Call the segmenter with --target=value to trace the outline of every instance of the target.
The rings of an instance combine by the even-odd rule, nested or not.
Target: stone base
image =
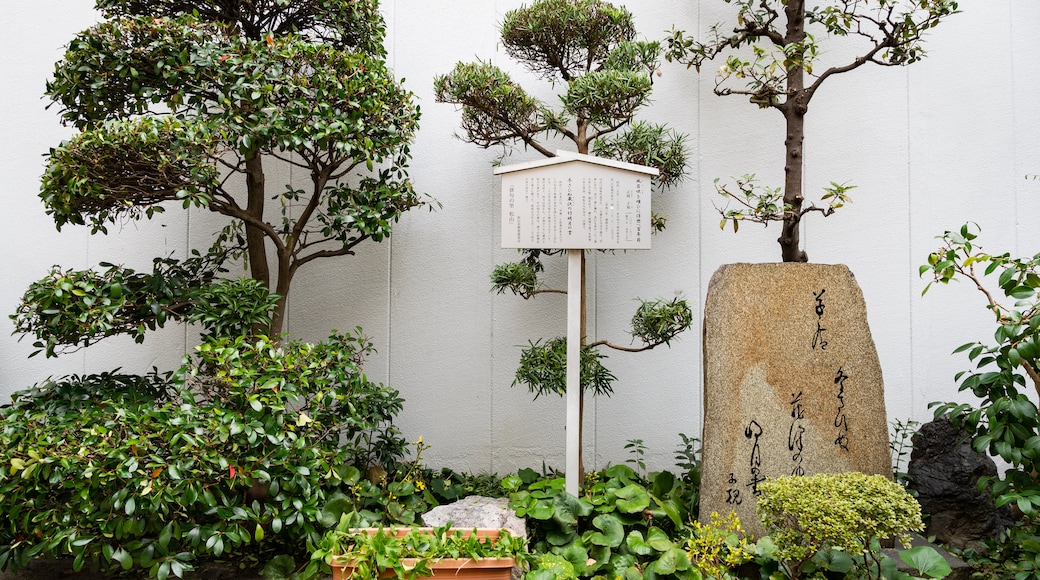
[[[951,575],[946,576],[944,580],[971,580],[972,568],[962,560],[941,547],[929,542],[924,538],[917,534],[911,534],[912,542],[913,547],[922,546],[932,546],[945,559],[952,569]],[[898,555],[898,550],[893,548],[883,550],[897,565],[899,571],[913,575],[917,571],[905,564]]]

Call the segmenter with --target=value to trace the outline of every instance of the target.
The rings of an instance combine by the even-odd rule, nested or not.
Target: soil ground
[[[35,561],[27,568],[17,573],[5,572],[0,572],[0,580],[137,580],[138,576],[126,575],[107,575],[86,571],[76,572],[72,570],[71,560],[61,560],[57,561]],[[261,575],[240,570],[232,564],[220,563],[210,563],[193,572],[185,573],[183,580],[262,580]]]

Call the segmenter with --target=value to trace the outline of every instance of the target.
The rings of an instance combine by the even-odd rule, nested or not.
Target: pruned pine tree
[[[679,182],[685,175],[687,154],[686,137],[665,126],[636,120],[637,112],[648,104],[662,48],[659,42],[638,41],[632,15],[627,9],[599,0],[539,0],[506,14],[501,27],[501,41],[508,55],[561,91],[556,107],[538,100],[498,67],[484,61],[457,64],[452,72],[435,78],[436,101],[461,107],[462,139],[485,148],[495,147],[532,149],[547,157],[554,157],[555,141],[569,142],[578,153],[595,155],[657,168],[661,172],[654,186],[660,190]],[[603,367],[600,346],[625,351],[643,351],[669,342],[692,324],[692,312],[683,298],[642,300],[633,318],[632,336],[642,344],[631,347],[602,340],[587,342],[585,318],[585,255],[582,259],[581,389],[583,406],[585,392],[610,396],[615,376]],[[534,340],[522,353],[514,385],[525,384],[536,397],[550,393],[565,394],[566,339]],[[564,290],[545,287],[539,279],[545,257],[559,255],[563,250],[525,249],[521,261],[497,266],[491,274],[493,289],[500,293],[509,291],[526,299],[545,293],[566,294]],[[653,214],[654,231],[664,230],[665,218]]]

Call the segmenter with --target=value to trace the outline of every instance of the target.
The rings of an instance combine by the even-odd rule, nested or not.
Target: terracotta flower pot
[[[510,580],[515,561],[513,558],[484,558],[480,559],[443,559],[430,563],[431,576],[418,577],[418,580],[429,578],[456,578],[466,580]],[[355,570],[349,559],[334,559],[332,564],[333,580],[347,580]],[[391,578],[395,575],[392,570],[380,574],[379,578]],[[402,562],[406,567],[411,565],[414,560],[403,558]]]
[[[445,559],[430,561],[431,576],[416,577],[416,580],[431,578],[458,578],[464,580],[511,580],[511,572],[516,563],[515,558]],[[333,580],[347,580],[355,570],[350,557],[337,557],[331,563]],[[501,530],[486,528],[461,530],[463,537],[467,538],[474,534],[483,541],[495,541],[499,538]],[[387,528],[395,537],[402,537],[415,530],[433,532],[434,528],[409,528]],[[380,528],[363,528],[355,530],[373,535],[378,532]],[[416,559],[404,558],[401,563],[406,567],[413,567]],[[395,575],[391,569],[380,573],[379,578],[391,578]],[[353,580],[373,580],[355,578]]]

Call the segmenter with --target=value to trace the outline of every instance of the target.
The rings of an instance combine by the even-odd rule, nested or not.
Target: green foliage
[[[206,3],[181,1],[97,0],[105,20],[72,39],[47,86],[47,96],[59,107],[63,120],[81,131],[51,150],[39,195],[59,229],[66,225],[89,225],[93,233],[107,233],[110,224],[151,217],[175,205],[207,209],[228,218],[203,267],[168,256],[148,275],[110,265],[108,271],[62,272],[59,268],[31,288],[19,310],[18,331],[35,333],[48,356],[116,333],[130,333],[138,341],[146,330],[181,319],[201,300],[226,259],[246,257],[253,277],[278,296],[269,321],[249,323],[274,337],[281,333],[287,296],[296,271],[315,259],[353,254],[358,243],[385,239],[403,212],[424,203],[408,178],[409,145],[417,129],[418,109],[384,63],[384,25],[376,0]],[[286,183],[281,194],[267,191],[263,168],[266,159],[297,167],[311,180],[306,188]],[[58,293],[65,278],[122,294],[87,294],[89,304],[73,304]],[[264,211],[269,199],[281,205],[280,211]],[[268,251],[274,253],[278,267],[268,270]]]
[[[694,490],[699,490],[701,478],[701,457],[700,440],[696,438],[680,433],[681,442],[675,452],[675,459],[676,465],[681,471],[683,480]],[[699,507],[699,499],[695,499],[691,512],[697,512]]]
[[[934,275],[934,282],[945,284],[958,279],[966,279],[981,291],[996,324],[993,344],[975,342],[961,345],[953,352],[966,352],[977,369],[956,374],[962,391],[970,391],[981,400],[980,406],[951,403],[936,405],[936,415],[949,413],[952,421],[963,428],[972,438],[972,446],[977,452],[997,455],[1010,465],[1003,478],[989,481],[999,505],[1013,503],[1029,518],[1040,516],[1040,486],[1033,475],[1040,466],[1040,426],[1036,407],[1025,390],[1027,375],[1035,390],[1040,388],[1040,378],[1036,370],[1040,364],[1040,296],[1036,293],[1040,285],[1040,254],[1028,259],[1012,258],[1009,254],[993,255],[986,253],[975,242],[977,235],[968,224],[956,231],[947,231],[942,237],[942,247],[928,256],[928,264],[921,266],[920,272]],[[995,275],[1000,294],[987,289],[987,276]]]
[[[0,568],[22,568],[34,558],[65,556],[74,558],[74,567],[138,569],[158,578],[180,575],[197,561],[237,555],[242,565],[253,565],[273,551],[300,551],[323,534],[318,521],[326,497],[354,464],[398,458],[403,448],[390,422],[402,405],[396,391],[368,382],[359,366],[370,347],[363,339],[335,334],[320,345],[295,343],[279,346],[262,337],[214,340],[203,344],[176,376],[131,377],[109,374],[53,380],[14,395],[12,405],[0,411],[3,427],[0,437],[0,493],[4,524],[0,528]]]
[[[549,552],[537,555],[532,564],[532,569],[525,578],[528,580],[577,580],[577,576],[575,572],[573,564],[563,557],[557,554]]]
[[[504,497],[504,492],[501,485],[502,478],[496,474],[490,473],[472,473],[458,472],[448,468],[443,468],[439,470],[424,470],[421,477],[438,503],[449,503],[468,496],[475,495],[487,497]]]
[[[167,258],[155,258],[151,274],[139,273],[132,269],[105,263],[100,264],[107,270],[63,270],[55,265],[48,276],[31,284],[23,296],[17,311],[13,316],[15,333],[32,334],[37,338],[33,345],[36,349],[30,356],[45,352],[47,357],[71,351],[116,334],[128,334],[141,343],[147,331],[163,326],[170,320],[202,321],[207,331],[237,333],[243,328],[239,323],[262,324],[270,321],[270,297],[264,289],[217,280],[215,276],[225,258],[225,253],[215,250],[204,256],[195,251],[192,258],[183,261]],[[207,308],[218,308],[231,317],[231,312],[220,305],[228,306],[233,301],[239,308],[250,305],[233,315],[238,321],[217,322],[209,317],[215,313]],[[240,290],[246,294],[233,299],[230,294]]]
[[[771,188],[760,184],[754,174],[734,178],[735,190],[731,190],[727,184],[721,184],[719,179],[714,180],[715,188],[720,196],[736,202],[738,207],[732,210],[728,206],[719,210],[723,217],[719,229],[725,229],[727,223],[731,224],[734,232],[738,231],[740,222],[745,220],[757,223],[767,224],[771,221],[784,221],[792,212],[792,206],[784,202],[782,188]],[[822,200],[829,200],[828,207],[811,209],[821,211],[826,217],[853,200],[847,193],[858,186],[830,182],[829,186],[823,188]]]
[[[696,490],[669,472],[651,473],[645,479],[628,466],[618,465],[590,476],[580,498],[564,492],[565,481],[561,478],[543,479],[529,469],[503,479],[503,486],[511,492],[510,505],[520,517],[526,517],[532,550],[537,554],[555,554],[568,561],[578,578],[623,577],[674,579],[697,578],[681,539],[692,512]],[[535,578],[554,578],[546,572],[540,572]],[[560,568],[551,560],[542,565]],[[561,569],[562,578],[569,577]]]
[[[545,394],[554,393],[562,396],[566,394],[566,354],[567,349],[565,336],[543,342],[539,340],[530,342],[530,346],[522,351],[520,361],[512,386],[526,385],[536,398]],[[602,365],[601,360],[607,357],[596,348],[585,344],[581,349],[580,358],[580,382],[582,392],[591,392],[595,395],[611,395],[613,391],[613,383],[616,377]]]
[[[187,321],[199,323],[203,327],[205,336],[211,339],[222,337],[249,336],[257,328],[265,328],[270,324],[272,313],[276,306],[278,296],[270,294],[260,282],[249,278],[242,278],[234,280],[221,280],[200,290],[187,317]]]
[[[900,559],[904,562],[920,572],[924,577],[931,578],[943,578],[947,576],[952,572],[952,568],[946,560],[941,557],[935,549],[929,546],[917,546],[899,552]]]
[[[426,477],[422,467],[422,453],[430,447],[420,438],[414,442],[416,455],[409,463],[392,466],[390,473],[376,465],[363,472],[354,465],[339,470],[338,474],[341,479],[341,490],[330,494],[321,512],[320,522],[327,528],[335,527],[344,514],[360,518],[369,524],[393,524],[414,525],[419,522],[422,514],[438,504],[438,500],[428,488]]]
[[[630,458],[625,461],[636,469],[638,474],[642,477],[646,477],[646,466],[644,458],[647,449],[642,439],[633,439],[628,441],[624,447],[630,454]]]
[[[449,75],[435,77],[435,94],[438,102],[465,102],[462,112],[461,124],[466,136],[466,140],[485,148],[525,135],[534,135],[546,129],[541,117],[542,105],[511,79],[508,74],[488,62],[480,61],[474,63],[458,63]]]
[[[593,148],[597,155],[630,163],[657,168],[660,173],[657,177],[657,182],[666,187],[678,183],[685,177],[686,171],[685,164],[686,160],[687,136],[663,125],[653,124],[642,121],[638,121],[633,123],[628,131],[613,136],[597,138]],[[660,227],[655,227],[655,231],[664,230],[664,222],[654,222]]]
[[[730,572],[735,568],[753,560],[758,550],[746,540],[739,518],[732,512],[725,518],[713,512],[707,525],[702,524],[698,521],[692,522],[693,532],[687,543],[687,549],[693,566],[707,577],[722,580],[729,580],[737,577]]]
[[[601,0],[538,0],[527,6],[506,13],[501,29],[502,43],[508,54],[536,74],[554,83],[562,82],[566,89],[560,96],[561,109],[553,109],[530,95],[503,71],[489,62],[458,63],[451,73],[434,78],[436,101],[461,105],[464,139],[486,148],[495,145],[506,147],[519,143],[552,157],[540,134],[563,137],[573,142],[579,153],[589,153],[591,147],[601,156],[650,165],[662,171],[657,182],[666,187],[684,178],[687,153],[685,137],[665,127],[635,121],[636,112],[649,102],[652,75],[656,70],[662,47],[656,42],[634,41],[635,30],[631,12]],[[606,137],[626,126],[630,127],[616,136]]]
[[[246,10],[241,2],[200,3],[192,0],[97,0],[96,5],[108,18],[142,16],[170,17],[188,13],[197,13],[204,21],[234,23],[248,38],[259,38],[265,33],[283,34],[293,32],[305,35],[307,38],[340,48],[351,48],[378,56],[386,56],[382,43],[385,34],[384,24],[379,15],[377,1],[371,0],[345,2],[329,0],[294,0],[290,3],[283,0],[269,3],[249,3]]]
[[[976,368],[956,374],[960,391],[969,391],[980,400],[977,406],[965,403],[934,403],[936,416],[949,414],[951,420],[965,431],[977,452],[999,456],[1009,465],[1001,477],[983,479],[979,482],[993,493],[998,506],[1011,505],[1023,515],[1016,525],[991,546],[991,552],[1001,554],[1005,560],[998,572],[1017,579],[1040,578],[1035,558],[1040,551],[1037,541],[1040,516],[1040,486],[1035,475],[1040,467],[1040,418],[1030,396],[1027,380],[1035,392],[1040,392],[1040,376],[1037,371],[1040,360],[1040,254],[1027,258],[1014,258],[1009,253],[989,254],[977,243],[979,228],[966,223],[958,231],[947,231],[941,237],[941,245],[920,268],[921,275],[930,274],[934,279],[925,288],[925,293],[936,283],[944,284],[965,279],[983,295],[985,306],[994,315],[995,329],[992,342],[972,342],[960,346],[953,352],[965,352]]]
[[[220,138],[210,126],[188,123],[176,118],[141,117],[129,120],[106,120],[91,131],[82,133],[51,151],[41,188],[41,196],[48,214],[52,216],[59,230],[67,224],[80,225],[90,223],[92,232],[108,233],[107,224],[160,214],[164,208],[155,204],[172,199],[182,199],[184,204],[205,207],[210,203],[214,191],[219,188],[220,178],[217,169],[208,159],[220,153]],[[139,173],[144,167],[150,170],[152,179],[142,180]]]
[[[523,564],[526,554],[523,539],[511,537],[508,531],[502,530],[497,538],[484,537],[466,530],[454,530],[449,527],[437,527],[430,530],[419,529],[401,530],[379,528],[375,529],[360,528],[358,518],[344,515],[335,529],[326,533],[312,553],[312,562],[330,565],[334,563],[346,564],[354,569],[347,578],[366,579],[381,577],[390,572],[389,577],[403,579],[429,576],[432,565],[437,559],[511,558]],[[318,569],[313,565],[300,577],[305,578],[313,577]]]
[[[492,289],[500,295],[507,290],[526,299],[534,295],[538,286],[538,271],[535,266],[528,262],[517,262],[503,264],[496,266],[491,274]]]
[[[647,344],[669,344],[672,339],[680,333],[689,329],[693,321],[693,313],[684,299],[676,298],[670,301],[661,300],[649,301],[641,301],[640,305],[632,319],[632,335]]]
[[[548,79],[570,80],[572,71],[596,70],[603,64],[618,45],[634,38],[635,32],[631,13],[622,7],[616,7],[600,0],[540,0],[527,7],[507,13],[502,23],[502,40],[508,54],[535,72]]]
[[[1040,528],[1035,521],[1025,522],[1020,520],[1016,525],[1007,529],[997,537],[986,540],[985,549],[977,552],[970,548],[961,553],[960,557],[976,571],[971,578],[982,580],[1035,580],[1040,578]]]
[[[756,510],[777,548],[773,555],[790,578],[799,578],[814,556],[826,549],[839,550],[860,561],[868,572],[873,570],[880,574],[881,561],[874,543],[889,538],[899,538],[905,547],[911,546],[907,531],[920,531],[923,527],[919,504],[899,485],[882,476],[852,472],[837,474],[821,474],[809,476],[787,476],[768,480],[758,486],[761,491]]]
[[[892,434],[890,441],[890,446],[893,468],[894,480],[906,488],[910,482],[910,478],[906,470],[912,449],[912,437],[917,431],[920,425],[918,421],[910,420],[904,421],[897,419],[891,422]]]
[[[714,182],[714,186],[721,197],[735,200],[743,209],[731,209],[727,207],[719,211],[724,216],[720,224],[720,229],[725,229],[727,223],[731,223],[734,232],[738,231],[740,222],[746,219],[763,223],[773,220],[782,221],[791,210],[790,204],[783,204],[783,196],[781,188],[772,188],[760,185],[754,174],[747,174],[735,179],[736,191],[731,191],[726,184],[720,184],[720,179],[716,178]]]

